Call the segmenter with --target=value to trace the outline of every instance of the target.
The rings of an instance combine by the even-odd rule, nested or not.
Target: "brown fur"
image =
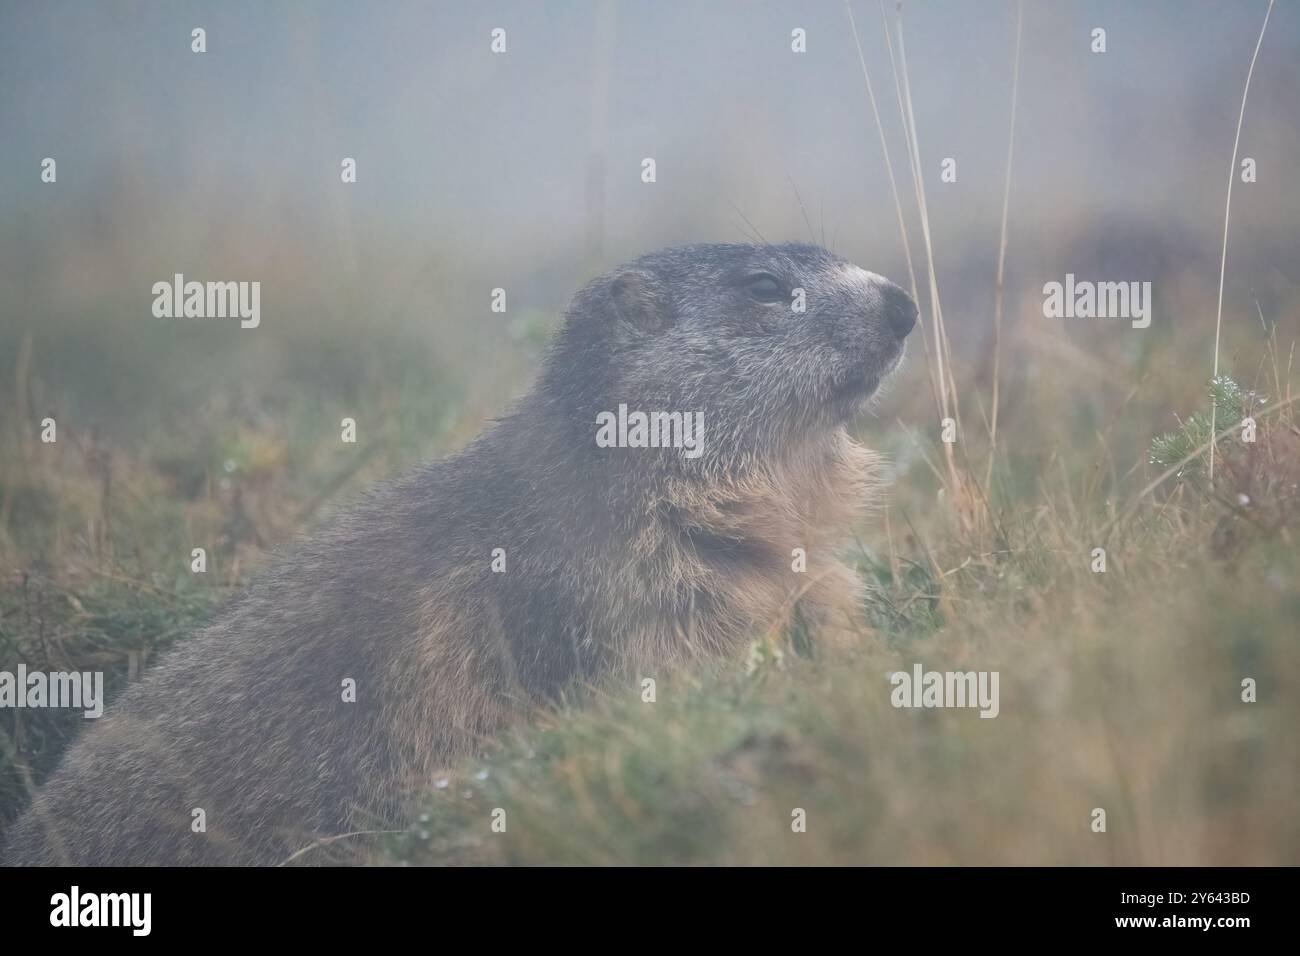
[[[858,584],[834,553],[879,484],[877,457],[849,439],[843,425],[898,361],[916,310],[897,288],[812,247],[703,246],[658,253],[591,284],[577,296],[535,389],[516,410],[460,453],[375,492],[289,552],[210,625],[172,651],[76,743],[7,838],[6,858],[14,863],[153,864],[312,861],[302,849],[351,831],[401,824],[407,805],[451,762],[478,749],[505,725],[584,682],[624,680],[698,662],[725,661],[793,616],[824,630],[853,628]],[[596,414],[625,400],[634,408],[703,410],[708,448],[695,459],[676,449],[599,448],[594,441]],[[798,317],[753,289],[754,273],[808,289],[809,312]],[[341,701],[340,680],[356,680],[357,702]],[[791,570],[793,548],[807,551],[807,573]],[[506,573],[491,571],[491,550],[506,550]],[[205,810],[208,831],[192,832],[193,808]]]

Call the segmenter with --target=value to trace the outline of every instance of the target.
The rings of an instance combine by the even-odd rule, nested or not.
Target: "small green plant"
[[[1176,474],[1181,479],[1199,479],[1205,470],[1207,457],[1195,453],[1211,441],[1211,415],[1207,412],[1196,412],[1183,421],[1178,429],[1155,438],[1151,443],[1150,460],[1152,465],[1163,471],[1183,463]],[[1231,377],[1220,376],[1210,381],[1209,394],[1215,407],[1215,416],[1219,430],[1241,421],[1251,407],[1260,404],[1261,398],[1253,393],[1244,391]],[[1230,448],[1236,444],[1236,439],[1231,434],[1219,442],[1221,454],[1225,444]]]
[[[858,570],[866,585],[864,611],[867,623],[887,638],[891,645],[905,644],[912,639],[932,634],[944,625],[938,597],[941,586],[931,567],[921,562],[903,558],[894,563],[864,551],[858,562]]]

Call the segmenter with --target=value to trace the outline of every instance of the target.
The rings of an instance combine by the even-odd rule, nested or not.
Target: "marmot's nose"
[[[900,287],[891,282],[885,284],[882,290],[884,301],[884,317],[890,329],[901,339],[906,337],[914,327],[918,314],[918,308],[909,295]]]

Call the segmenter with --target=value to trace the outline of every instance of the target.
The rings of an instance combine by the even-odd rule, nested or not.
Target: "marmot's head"
[[[903,358],[905,339],[917,320],[917,306],[899,286],[815,246],[718,244],[680,247],[654,252],[588,284],[575,298],[552,351],[544,381],[583,428],[602,412],[616,412],[621,403],[632,412],[702,412],[707,460],[722,465],[776,452],[803,438],[837,427],[862,407]]]

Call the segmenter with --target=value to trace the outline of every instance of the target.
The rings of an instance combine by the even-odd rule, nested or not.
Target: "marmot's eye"
[[[784,292],[781,283],[773,275],[762,273],[749,277],[746,281],[746,288],[750,296],[759,302],[770,303],[778,301],[784,298]]]

